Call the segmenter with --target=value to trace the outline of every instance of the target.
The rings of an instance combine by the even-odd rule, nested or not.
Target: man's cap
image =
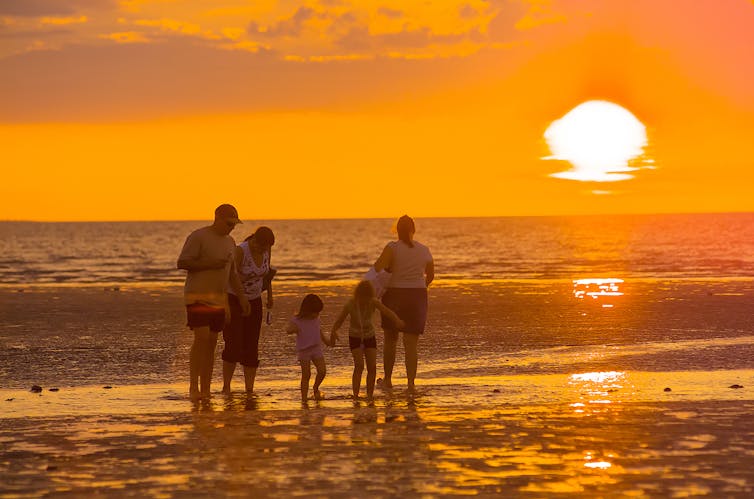
[[[243,223],[239,218],[238,213],[235,207],[229,204],[222,204],[216,208],[215,213],[215,218],[218,219],[222,218],[235,223]]]

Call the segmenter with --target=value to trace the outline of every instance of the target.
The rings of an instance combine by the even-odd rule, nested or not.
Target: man
[[[213,224],[196,230],[188,236],[178,259],[177,267],[188,271],[184,291],[188,322],[188,327],[194,331],[194,339],[190,352],[190,383],[189,392],[192,400],[210,397],[210,389],[218,332],[223,330],[229,311],[227,303],[227,286],[229,285],[239,296],[243,296],[243,289],[234,266],[233,254],[235,247],[235,241],[229,234],[240,221],[237,210],[231,204],[224,204],[217,207]],[[248,301],[242,300],[242,315],[249,315],[250,311]]]

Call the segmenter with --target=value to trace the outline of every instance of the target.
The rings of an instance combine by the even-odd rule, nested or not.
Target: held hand
[[[398,330],[402,330],[405,328],[406,324],[404,320],[399,319],[396,324]]]
[[[330,336],[330,345],[328,346],[334,347],[338,338],[337,332],[333,331]]]

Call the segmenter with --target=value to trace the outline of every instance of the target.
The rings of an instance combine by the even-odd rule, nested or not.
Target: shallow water
[[[0,422],[2,493],[4,497],[73,496],[100,494],[128,497],[239,496],[376,497],[494,495],[540,497],[554,493],[571,496],[748,497],[752,492],[751,460],[754,456],[754,436],[749,421],[754,405],[750,396],[737,400],[667,400],[660,402],[605,402],[601,393],[590,403],[543,403],[522,405],[505,401],[506,387],[496,399],[464,385],[468,398],[446,398],[429,386],[415,398],[399,392],[390,397],[381,396],[373,406],[337,399],[311,403],[307,409],[278,407],[263,396],[250,402],[245,396],[220,397],[187,411],[185,400],[170,402],[185,407],[176,412],[38,417]],[[594,385],[573,395],[590,398]]]
[[[744,276],[675,278],[605,274],[618,287],[608,293],[584,294],[595,274],[577,273],[566,279],[441,279],[431,287],[428,329],[421,339],[417,395],[407,395],[401,349],[396,368],[396,388],[391,394],[379,390],[374,406],[349,399],[352,356],[345,345],[326,350],[325,400],[301,407],[293,339],[282,331],[304,293],[316,292],[325,299],[322,323],[329,328],[356,281],[340,280],[277,283],[273,325],[263,328],[256,397],[214,395],[209,402],[194,404],[186,398],[190,332],[186,330],[180,286],[161,284],[105,286],[5,286],[0,296],[0,497],[83,496],[161,497],[216,496],[352,497],[445,496],[681,497],[750,497],[754,491],[754,451],[750,418],[754,404],[754,278]],[[221,385],[219,364],[215,371],[215,390]],[[243,382],[238,371],[233,386],[240,391]],[[28,391],[32,383],[42,386],[41,394]]]

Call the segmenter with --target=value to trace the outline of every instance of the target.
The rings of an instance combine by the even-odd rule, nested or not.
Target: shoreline
[[[485,375],[461,377],[424,377],[417,380],[416,397],[409,397],[402,386],[397,385],[391,393],[377,388],[375,406],[383,407],[394,397],[419,399],[436,408],[461,406],[492,407],[501,405],[512,406],[554,406],[566,404],[576,407],[631,403],[642,404],[732,402],[754,402],[754,369],[735,370],[646,372],[628,371],[578,372],[571,374],[547,374]],[[41,393],[17,389],[0,389],[0,420],[9,423],[14,420],[32,418],[180,413],[191,411],[202,405],[222,406],[228,399],[248,398],[236,377],[236,390],[228,397],[215,390],[210,401],[195,404],[189,400],[187,381],[161,384],[139,384],[42,387]],[[300,410],[297,372],[292,370],[287,380],[265,378],[264,371],[260,374],[253,399],[257,410]],[[315,406],[331,409],[345,409],[355,403],[350,397],[350,369],[341,367],[329,372],[322,387],[326,397]]]
[[[66,282],[44,283],[0,283],[0,292],[30,292],[60,289],[72,289],[106,291],[183,289],[184,282],[172,281],[164,282],[154,281],[144,282],[122,281],[105,281],[101,282]],[[459,286],[520,284],[529,286],[534,285],[573,284],[576,280],[616,277],[613,273],[602,273],[588,272],[573,278],[562,277],[550,278],[529,277],[525,278],[469,278],[447,279],[439,278],[433,281],[431,288],[451,288]],[[655,283],[659,282],[692,284],[697,282],[744,283],[754,283],[754,276],[742,276],[738,275],[728,276],[673,276],[622,276],[616,276],[626,283]],[[360,278],[346,279],[283,279],[274,279],[273,284],[275,288],[281,287],[285,289],[298,287],[307,288],[316,287],[335,288],[352,286],[359,282]]]

